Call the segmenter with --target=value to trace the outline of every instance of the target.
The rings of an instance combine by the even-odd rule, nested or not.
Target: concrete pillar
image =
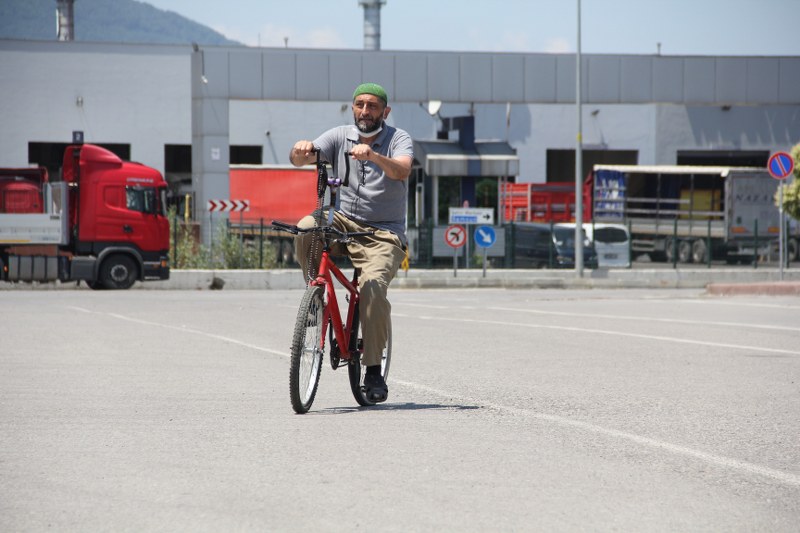
[[[214,230],[207,206],[209,200],[229,200],[229,102],[227,68],[228,56],[227,52],[219,50],[206,51],[195,44],[191,62],[192,114],[192,186],[195,210],[195,220],[200,223],[202,243],[209,246]],[[213,220],[215,226],[227,220],[227,213],[214,213]]]

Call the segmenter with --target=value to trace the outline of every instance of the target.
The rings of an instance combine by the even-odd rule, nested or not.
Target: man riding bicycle
[[[358,232],[374,230],[374,234],[356,237],[345,246],[334,250],[339,255],[348,255],[354,267],[360,270],[359,289],[361,297],[359,307],[364,346],[363,364],[367,367],[363,387],[368,399],[375,402],[386,401],[388,388],[381,374],[381,353],[389,335],[391,305],[387,298],[387,290],[405,256],[406,238],[407,183],[413,160],[412,141],[408,133],[385,123],[391,111],[385,89],[376,83],[363,83],[354,90],[352,106],[355,124],[336,127],[325,132],[313,141],[303,140],[296,142],[289,156],[293,165],[300,166],[316,162],[315,148],[323,159],[333,165],[333,176],[338,176],[345,165],[345,156],[358,161],[347,187],[340,187],[340,209],[335,213],[333,225],[343,231]],[[301,234],[296,237],[295,252],[306,279],[316,271],[320,252],[319,237],[312,234]],[[302,228],[314,227],[322,214],[317,212],[302,219],[297,225]]]

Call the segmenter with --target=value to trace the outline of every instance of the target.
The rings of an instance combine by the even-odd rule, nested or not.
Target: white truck
[[[704,263],[710,259],[724,259],[729,263],[753,261],[756,257],[770,254],[776,249],[780,230],[780,214],[774,199],[779,183],[764,168],[732,167],[612,165],[611,165],[595,165],[593,169],[593,218],[595,222],[622,223],[630,228],[633,255],[649,254],[653,260]],[[796,260],[798,237],[796,229],[790,231],[787,249],[792,260]]]

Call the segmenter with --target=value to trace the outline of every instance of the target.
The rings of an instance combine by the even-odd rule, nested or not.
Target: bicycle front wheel
[[[320,376],[324,347],[323,328],[324,304],[322,287],[313,286],[306,289],[298,311],[291,347],[290,378],[290,396],[293,409],[298,414],[306,413],[310,409],[317,391]]]
[[[359,341],[359,352],[357,357],[353,357],[348,367],[348,373],[352,394],[359,405],[364,406],[371,406],[376,403],[368,399],[362,388],[365,372],[366,374],[366,366],[362,364],[363,352]],[[391,359],[392,343],[392,330],[391,321],[389,323],[387,341],[386,345],[382,351],[381,360],[381,373],[385,381],[388,382],[388,378]]]

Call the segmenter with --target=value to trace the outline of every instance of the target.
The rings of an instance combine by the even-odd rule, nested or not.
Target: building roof
[[[475,150],[466,149],[457,142],[445,140],[414,140],[414,148],[415,156],[427,174],[433,176],[460,176],[483,177],[517,176],[519,172],[519,159],[514,148],[504,141],[475,141]]]

